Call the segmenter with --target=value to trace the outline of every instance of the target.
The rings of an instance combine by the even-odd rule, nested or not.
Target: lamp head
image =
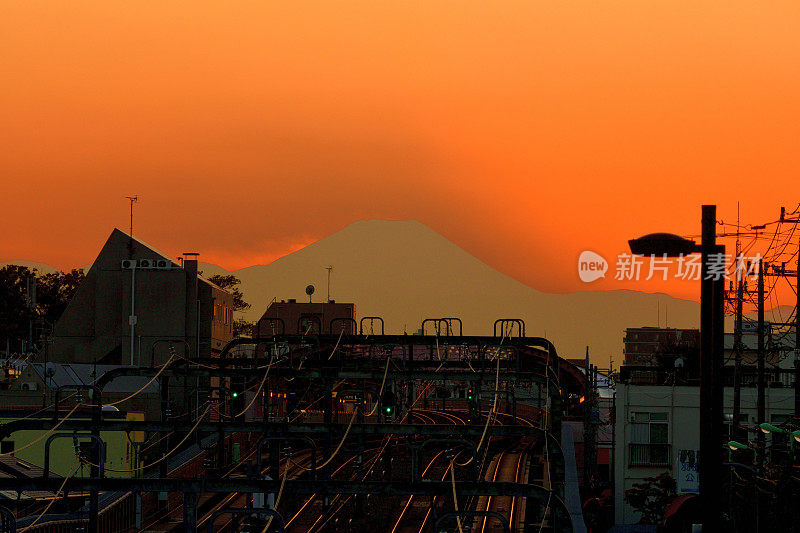
[[[700,251],[699,246],[693,241],[677,235],[668,233],[652,233],[638,238],[629,240],[630,252],[637,255],[665,255],[671,257],[677,257],[682,255],[686,255]]]
[[[762,432],[766,434],[773,433],[782,434],[786,433],[786,430],[767,423],[763,423],[759,425]]]
[[[751,450],[753,449],[749,446],[745,444],[741,443],[737,441],[730,441],[726,444],[728,448],[733,451],[738,450]]]

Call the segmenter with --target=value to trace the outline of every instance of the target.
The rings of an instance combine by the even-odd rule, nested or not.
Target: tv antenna
[[[130,232],[129,234],[132,238],[133,234],[133,217],[134,203],[138,203],[138,195],[134,195],[136,196],[126,196],[126,197],[130,202]]]
[[[330,296],[331,274],[334,266],[330,265],[324,268],[327,270],[327,296],[326,301],[329,302],[330,300]]]

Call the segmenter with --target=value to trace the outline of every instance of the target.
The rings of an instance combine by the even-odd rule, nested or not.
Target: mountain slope
[[[0,269],[8,265],[15,265],[19,266],[26,267],[32,270],[35,269],[41,274],[48,274],[53,273],[58,271],[57,269],[47,264],[33,261],[21,260],[16,260],[0,263]]]
[[[356,222],[328,237],[266,265],[257,265],[230,272],[241,278],[244,295],[252,305],[246,316],[252,320],[258,319],[273,299],[306,298],[304,290],[309,283],[317,286],[313,301],[324,301],[327,290],[327,266],[332,264],[331,297],[342,302],[355,302],[358,317],[375,315],[384,317],[387,333],[416,332],[424,318],[459,317],[464,322],[464,334],[491,334],[494,320],[503,317],[524,319],[529,336],[546,336],[555,343],[560,355],[567,357],[582,357],[588,344],[594,362],[606,366],[611,355],[618,365],[622,359],[622,339],[625,328],[656,325],[659,306],[662,319],[668,313],[670,327],[699,327],[699,304],[661,294],[648,294],[629,290],[555,294],[542,293],[498,272],[422,224],[415,221],[368,220]],[[199,266],[205,276],[230,273],[216,265],[203,263]],[[14,260],[13,264],[35,265],[42,273],[55,270],[41,263]]]

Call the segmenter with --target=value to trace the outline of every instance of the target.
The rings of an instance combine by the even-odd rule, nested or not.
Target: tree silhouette
[[[9,341],[12,346],[17,347],[20,340],[28,339],[32,319],[39,333],[48,331],[59,318],[85,277],[83,270],[73,270],[67,273],[57,272],[42,275],[35,269],[17,265],[7,265],[0,269],[0,339]],[[30,278],[36,279],[35,306],[29,302],[28,288]],[[35,335],[34,340],[38,340],[39,335]]]
[[[240,288],[241,280],[234,275],[227,275],[217,274],[206,279],[230,293],[233,297],[233,312],[240,315],[234,318],[233,329],[234,336],[251,336],[254,330],[255,324],[244,319],[240,314],[252,306],[244,300],[244,296]]]
[[[642,482],[633,484],[632,488],[625,491],[624,498],[633,508],[641,514],[640,524],[656,524],[660,522],[671,500],[676,495],[676,481],[668,473],[664,472],[658,476],[645,478]]]

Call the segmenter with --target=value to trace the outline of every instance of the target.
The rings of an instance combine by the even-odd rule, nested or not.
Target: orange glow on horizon
[[[776,219],[781,205],[793,208],[798,196],[800,89],[800,4],[781,0],[767,4],[741,1],[604,2],[574,1],[463,3],[435,0],[418,3],[345,0],[329,3],[272,1],[231,5],[212,1],[131,3],[86,0],[61,4],[39,1],[5,2],[0,9],[0,32],[4,37],[0,84],[0,155],[4,193],[0,199],[0,261],[27,259],[67,269],[90,262],[113,227],[128,228],[128,194],[138,194],[134,233],[166,252],[200,251],[202,260],[232,269],[270,261],[362,218],[417,219],[500,271],[544,292],[565,292],[627,288],[697,299],[699,288],[694,283],[621,283],[608,278],[587,285],[577,280],[576,263],[581,250],[594,250],[610,260],[627,249],[627,240],[653,231],[699,234],[701,203],[717,203],[721,220],[735,222],[737,200],[742,202],[742,221],[757,223]]]

